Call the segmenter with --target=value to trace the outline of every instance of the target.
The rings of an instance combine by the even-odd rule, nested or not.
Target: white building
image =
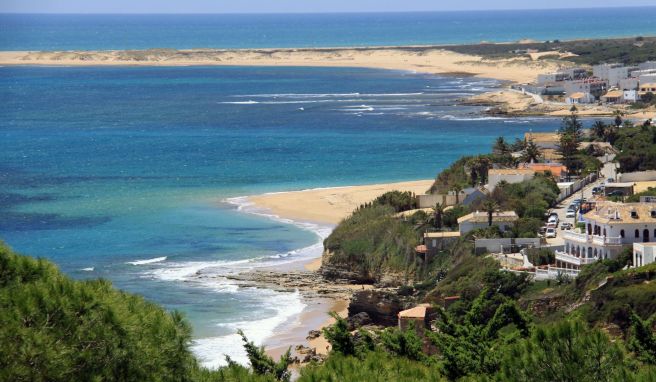
[[[511,184],[516,183],[520,183],[524,181],[532,179],[535,175],[535,171],[531,169],[489,169],[488,172],[488,183],[487,188],[491,193],[497,185],[502,181],[504,181]]]
[[[476,211],[458,219],[460,236],[464,235],[473,230],[485,228],[489,227],[488,214],[486,211]],[[518,221],[518,215],[513,211],[495,211],[492,216],[492,226],[498,226],[500,230],[504,232],[511,229],[515,221]]]
[[[595,101],[595,97],[589,93],[587,92],[575,92],[570,94],[570,95],[566,97],[566,103],[574,105],[579,104],[585,104],[594,103]]]
[[[563,233],[565,253],[580,259],[581,264],[587,264],[602,259],[615,258],[622,249],[635,243],[649,242],[656,234],[656,203],[619,203],[608,202],[598,203],[594,209],[583,216],[583,221],[586,227],[584,232],[567,231]]]
[[[638,267],[653,263],[655,262],[656,254],[656,245],[655,241],[650,243],[633,243],[633,266]]]
[[[636,102],[638,99],[638,94],[637,90],[624,90],[623,93],[623,98],[625,102]]]

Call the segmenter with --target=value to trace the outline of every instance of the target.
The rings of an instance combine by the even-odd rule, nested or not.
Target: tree
[[[340,353],[344,355],[355,355],[355,345],[353,337],[348,329],[348,324],[346,320],[338,315],[336,312],[329,312],[330,315],[336,322],[332,325],[323,329],[323,332],[326,339],[332,346],[332,351]]]
[[[520,341],[507,350],[500,366],[500,371],[497,379],[501,381],[534,381],[539,382],[556,381],[587,382],[627,380],[629,371],[624,362],[624,353],[618,344],[611,342],[607,335],[598,329],[589,329],[586,324],[580,321],[562,321],[555,325],[537,328],[531,337]]]
[[[559,146],[559,151],[563,159],[563,163],[567,168],[569,173],[573,172],[575,165],[575,160],[582,137],[582,125],[575,111],[570,114],[570,115],[563,118],[559,132],[560,141]]]
[[[493,219],[493,215],[496,210],[497,210],[499,206],[495,200],[489,197],[483,202],[483,209],[487,212],[488,222],[488,226],[492,227]]]
[[[604,140],[606,139],[606,124],[602,121],[598,120],[593,123],[593,124],[591,129],[594,136],[599,139]]]
[[[540,148],[536,145],[532,139],[529,139],[524,148],[522,154],[522,161],[532,163],[538,162],[542,155]]]
[[[619,110],[615,110],[613,113],[613,114],[615,117],[614,122],[615,126],[619,128],[620,127],[622,126],[623,120],[622,118],[624,114],[623,112]]]
[[[443,221],[442,220],[445,207],[446,206],[442,203],[437,202],[433,208],[434,220],[434,224],[435,228],[440,229],[441,229],[443,225]]]
[[[278,381],[286,382],[290,380],[291,374],[288,369],[288,367],[292,362],[291,355],[290,357],[291,348],[288,348],[286,352],[281,356],[279,361],[275,362],[272,358],[267,355],[264,347],[257,347],[253,342],[249,342],[242,330],[238,330],[238,333],[241,337],[251,366],[255,374],[267,376],[267,375],[272,376]],[[227,358],[229,365],[232,361],[228,358]]]
[[[631,323],[630,336],[628,344],[630,349],[635,353],[638,359],[647,364],[656,365],[656,333],[651,329],[656,321],[656,315],[653,315],[650,319],[642,320],[637,314],[633,313],[631,315]]]
[[[386,350],[399,356],[406,357],[410,359],[419,361],[425,359],[426,355],[422,352],[423,344],[422,339],[417,334],[414,323],[411,323],[410,327],[405,330],[403,330],[396,328],[389,328],[380,333],[380,338],[382,343]]]
[[[493,148],[493,152],[498,155],[503,156],[504,156],[510,153],[510,148],[508,144],[503,136],[499,136],[495,141]]]

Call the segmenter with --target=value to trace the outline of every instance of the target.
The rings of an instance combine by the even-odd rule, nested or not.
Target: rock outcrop
[[[399,312],[413,306],[415,302],[413,298],[408,296],[399,296],[395,289],[376,289],[374,290],[367,290],[355,292],[352,297],[348,309],[349,317],[362,316],[360,313],[366,313],[374,324],[386,326],[392,326],[397,325],[397,316]]]

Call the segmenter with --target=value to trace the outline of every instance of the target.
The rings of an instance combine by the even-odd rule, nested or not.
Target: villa
[[[488,215],[487,211],[475,211],[458,219],[459,231],[461,236],[473,230],[486,228],[489,226]],[[492,216],[492,226],[498,226],[501,231],[505,231],[510,230],[513,225],[519,218],[517,214],[513,211],[495,211]]]
[[[656,261],[656,245],[655,241],[650,243],[633,243],[633,266],[638,267],[653,263]]]
[[[597,203],[594,209],[583,215],[582,220],[585,225],[584,232],[567,231],[563,233],[565,254],[577,259],[571,262],[582,265],[591,263],[601,259],[615,258],[624,248],[635,243],[646,243],[656,236],[656,203],[619,203],[608,202],[604,203]]]
[[[560,135],[556,132],[528,132],[524,134],[524,138],[525,142],[533,141],[535,145],[542,149],[558,149],[560,144]]]

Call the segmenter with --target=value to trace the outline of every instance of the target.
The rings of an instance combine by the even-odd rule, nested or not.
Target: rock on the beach
[[[356,314],[347,318],[348,326],[348,330],[352,331],[359,328],[363,326],[371,323],[372,321],[368,313],[364,312],[360,312]]]
[[[311,330],[308,332],[308,336],[305,338],[308,340],[316,339],[317,338],[321,335],[321,331],[317,330]]]

